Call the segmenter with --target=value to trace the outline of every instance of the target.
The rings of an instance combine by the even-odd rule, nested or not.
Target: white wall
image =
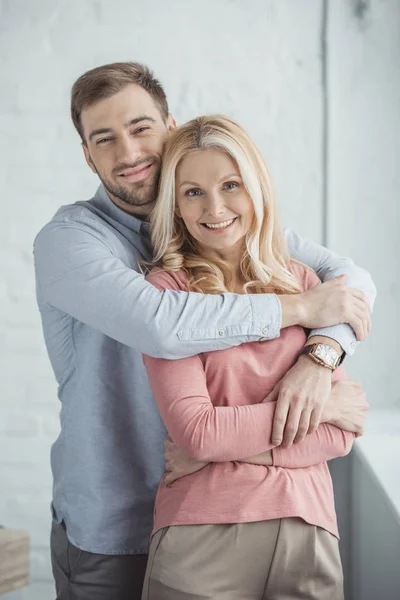
[[[35,302],[31,248],[34,235],[60,205],[91,197],[98,183],[84,163],[78,137],[69,121],[69,90],[74,80],[84,71],[100,64],[120,60],[138,60],[150,65],[165,85],[172,111],[179,122],[205,112],[225,112],[241,121],[255,138],[273,173],[283,223],[319,242],[323,236],[323,158],[324,131],[321,49],[323,0],[196,0],[142,1],[136,0],[0,0],[0,46],[2,90],[0,96],[0,174],[2,217],[0,227],[1,372],[0,379],[0,520],[9,526],[27,528],[32,534],[32,587],[9,595],[9,599],[47,600],[54,597],[48,557],[49,502],[50,498],[49,448],[58,431],[58,404],[55,384],[46,356]],[[372,403],[392,403],[400,398],[393,373],[394,357],[384,357],[382,346],[385,322],[398,331],[399,317],[395,310],[400,282],[396,269],[400,248],[396,221],[398,172],[394,169],[399,150],[399,124],[398,35],[400,4],[395,0],[360,2],[353,0],[328,1],[328,159],[329,243],[333,248],[350,255],[373,271],[381,292],[370,342],[358,351],[349,368],[367,383]],[[354,17],[359,4],[371,5],[362,19]],[[384,340],[393,351],[395,335],[389,340]]]
[[[330,2],[328,71],[329,90],[329,198],[328,239],[330,246],[366,265],[373,273],[379,292],[373,324],[373,330],[367,343],[360,347],[352,363],[351,372],[366,385],[372,406],[400,407],[400,391],[395,373],[398,368],[398,339],[400,331],[399,304],[400,300],[400,73],[400,3],[396,0],[346,1]],[[357,6],[366,7],[357,19],[355,15]]]

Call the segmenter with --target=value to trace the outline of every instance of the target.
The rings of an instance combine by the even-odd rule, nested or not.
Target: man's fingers
[[[302,410],[299,403],[297,406],[291,406],[287,420],[284,432],[282,444],[282,448],[289,448],[292,444],[295,437],[297,433],[301,416]]]
[[[358,341],[362,341],[365,339],[366,335],[366,331],[364,331],[364,317],[362,313],[355,313],[349,320],[349,324],[353,329],[356,335]]]
[[[310,434],[315,433],[320,424],[323,410],[323,406],[322,404],[320,405],[316,405],[313,410],[310,417],[310,422],[308,432]]]
[[[273,427],[272,434],[272,442],[275,446],[279,446],[281,444],[286,423],[289,409],[289,400],[286,392],[282,392],[279,397],[276,407],[274,417]]]
[[[301,413],[298,430],[296,435],[294,439],[294,443],[299,443],[303,441],[309,429],[311,414],[312,410],[306,409]]]

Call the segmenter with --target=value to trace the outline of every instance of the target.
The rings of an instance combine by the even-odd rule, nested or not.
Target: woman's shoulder
[[[304,291],[313,287],[314,287],[320,283],[320,280],[314,270],[308,266],[291,258],[289,266],[290,271],[299,283]]]
[[[146,280],[150,282],[153,286],[157,287],[161,291],[168,289],[175,290],[188,291],[187,284],[187,276],[186,272],[182,270],[176,271],[172,271],[156,267],[146,276]]]

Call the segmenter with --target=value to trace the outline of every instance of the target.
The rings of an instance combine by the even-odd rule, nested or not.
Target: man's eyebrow
[[[91,141],[93,137],[97,136],[98,135],[108,133],[112,133],[113,130],[110,128],[103,128],[101,129],[94,130],[90,133],[89,137],[89,141]]]
[[[156,122],[154,118],[150,116],[146,115],[141,115],[125,123],[124,122],[124,127],[128,127],[132,125],[134,125],[142,121],[149,121],[153,123],[155,123]]]
[[[135,118],[128,121],[128,122],[124,123],[125,128],[143,121],[149,121],[153,123],[156,123],[155,119],[149,116],[145,115],[142,115]],[[91,141],[95,136],[102,134],[111,133],[113,132],[112,128],[100,128],[102,129],[97,129],[92,131],[89,136],[89,140]]]

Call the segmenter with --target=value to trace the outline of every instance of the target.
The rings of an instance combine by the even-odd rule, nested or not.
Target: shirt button
[[[354,348],[352,349],[356,348],[357,344],[356,342],[352,342],[351,344],[351,348]]]
[[[260,339],[259,337],[259,342],[263,342],[267,341],[267,338],[263,337],[261,337]]]
[[[225,334],[224,330],[219,330],[218,334],[220,335],[218,336],[224,336]]]
[[[263,328],[262,331],[263,334],[266,335],[268,334],[268,328]]]

